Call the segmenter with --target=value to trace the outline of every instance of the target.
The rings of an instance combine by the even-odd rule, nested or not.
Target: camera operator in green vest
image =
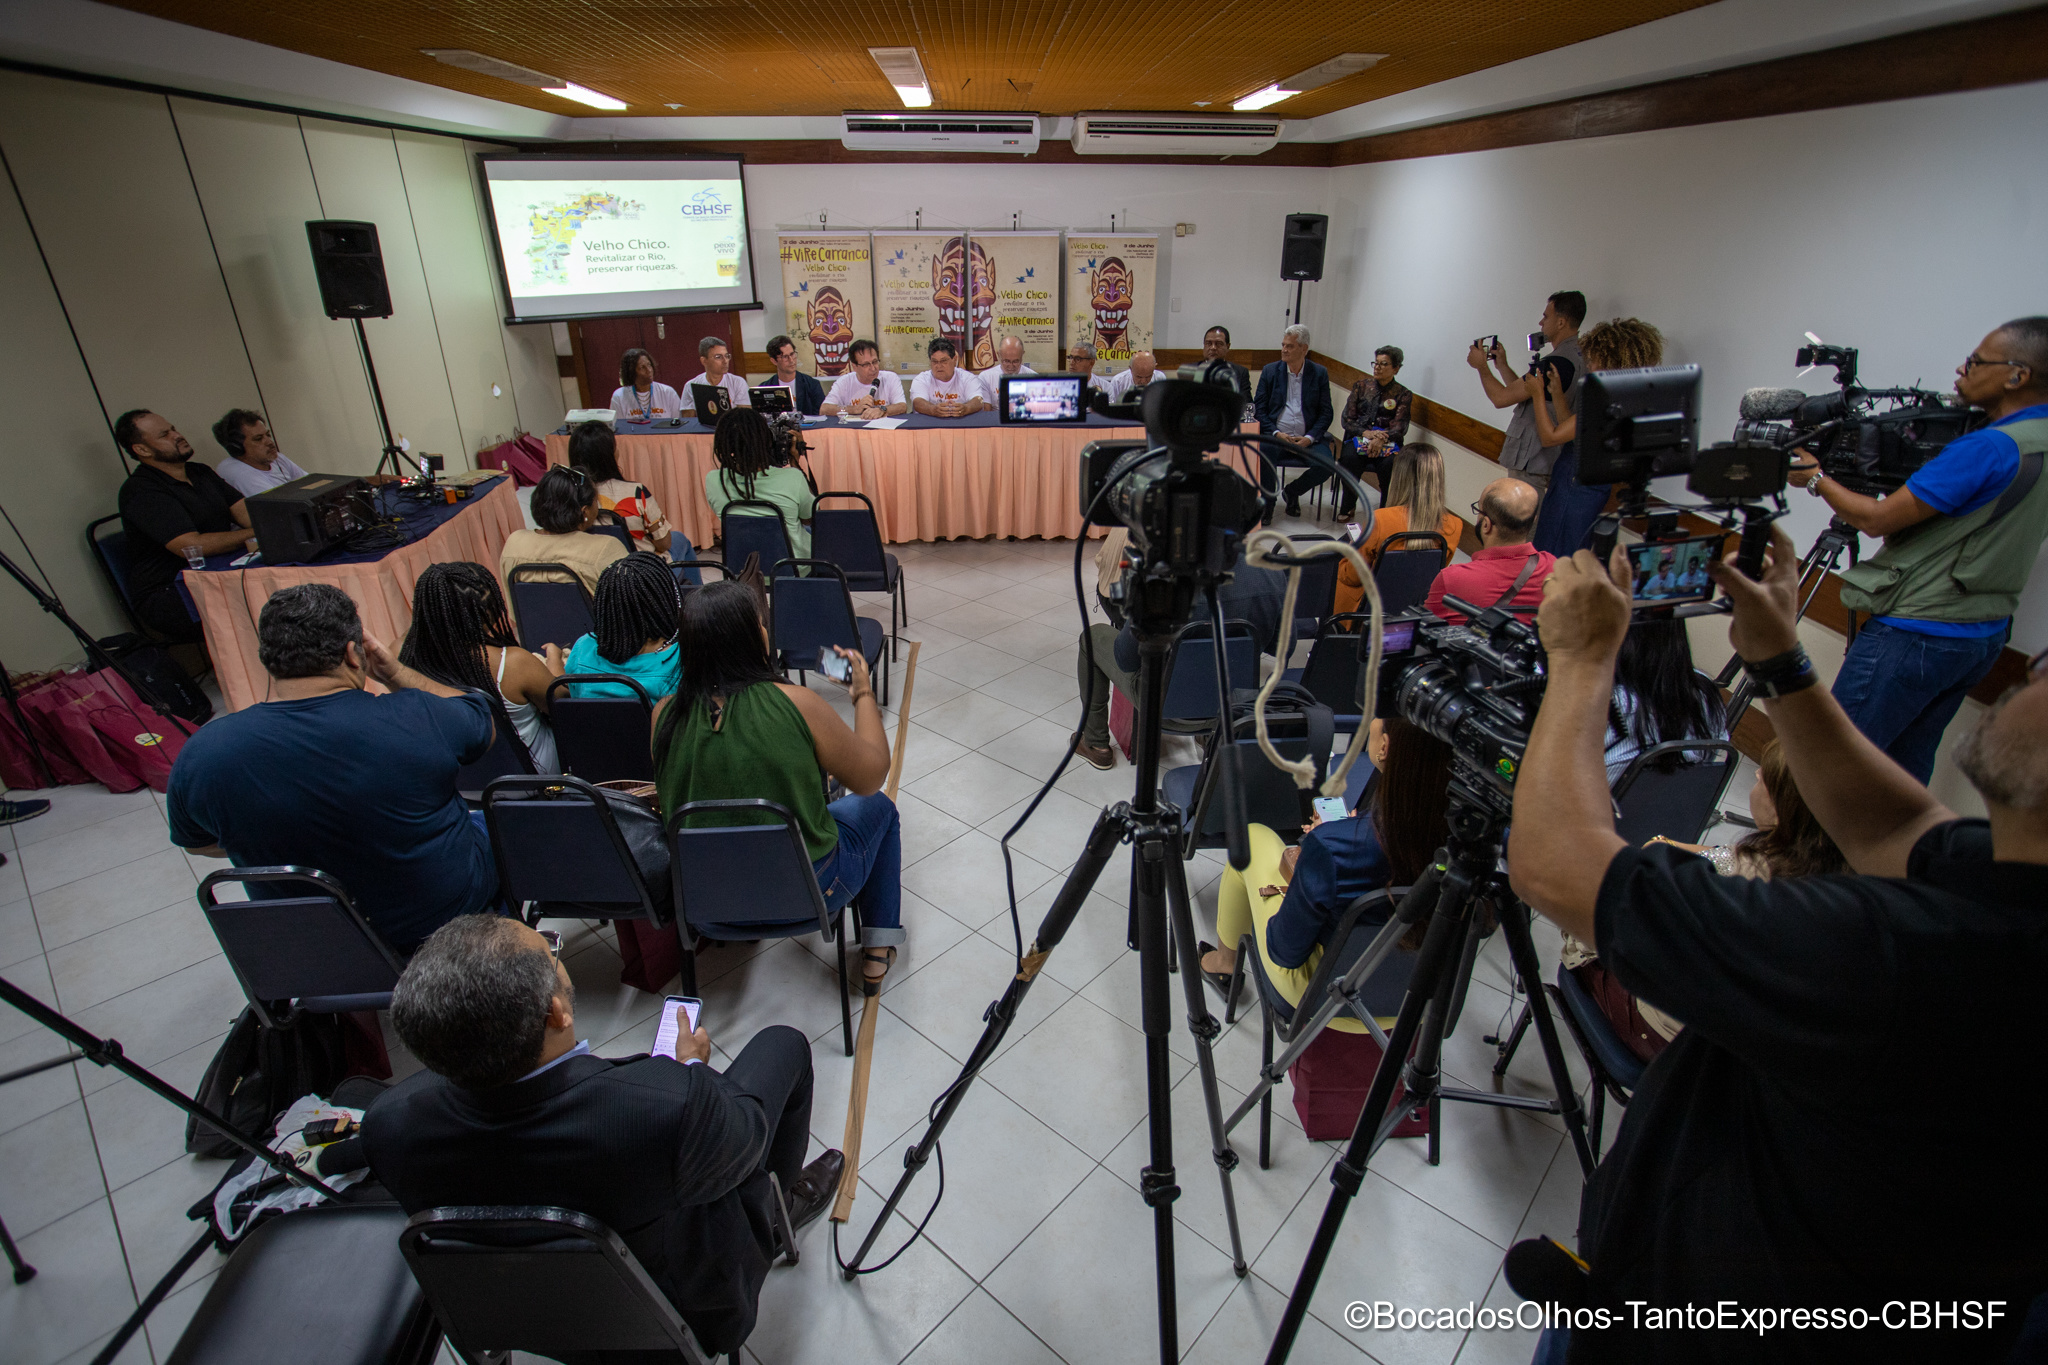
[[[1957,395],[1987,413],[1987,424],[1950,444],[1882,500],[1851,491],[1810,464],[1793,467],[1791,483],[1808,488],[1858,531],[1886,539],[1880,553],[1842,573],[1844,607],[1871,614],[1844,659],[1832,692],[1859,729],[1924,784],[1929,779],[1943,732],[1970,690],[1988,674],[2011,634],[2011,617],[2048,533],[2048,480],[2040,477],[2048,443],[2048,315],[2015,319],[1986,336],[1957,369]]]

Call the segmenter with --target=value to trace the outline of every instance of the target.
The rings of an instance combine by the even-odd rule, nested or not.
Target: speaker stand
[[[405,477],[400,463],[401,459],[412,464],[417,473],[424,475],[423,466],[395,443],[361,318],[351,318],[362,359],[370,385],[383,439],[383,448],[373,475],[386,473],[385,465],[389,463],[389,472],[402,481]]]
[[[1298,325],[1301,320],[1301,314],[1304,280],[1296,279],[1296,293],[1292,313],[1292,323]]]

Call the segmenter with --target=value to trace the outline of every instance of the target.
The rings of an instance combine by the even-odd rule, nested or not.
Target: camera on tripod
[[[1483,609],[1449,596],[1445,602],[1468,616],[1468,624],[1450,624],[1421,608],[1386,620],[1378,692],[1373,713],[1383,718],[1402,717],[1449,746],[1453,752],[1452,804],[1455,821],[1461,798],[1503,822],[1511,813],[1514,785],[1547,679],[1545,656],[1535,631],[1503,606]]]
[[[1237,428],[1241,403],[1235,388],[1187,379],[1157,380],[1146,386],[1140,409],[1148,435],[1146,441],[1097,441],[1083,448],[1080,470],[1080,506],[1089,526],[1124,526],[1147,566],[1169,574],[1226,576],[1236,562],[1241,540],[1264,520],[1271,499],[1227,465],[1203,457]]]
[[[1945,393],[1912,387],[1870,390],[1857,386],[1858,349],[1816,342],[1798,349],[1794,362],[1803,368],[1827,366],[1836,372],[1837,392],[1812,396],[1792,388],[1752,388],[1742,398],[1735,433],[1736,441],[1784,450],[1803,449],[1818,458],[1822,471],[1844,486],[1866,496],[1881,497],[1901,487],[1924,464],[1967,430],[1975,414]]]

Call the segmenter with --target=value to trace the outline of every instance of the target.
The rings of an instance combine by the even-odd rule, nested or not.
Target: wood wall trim
[[[1731,121],[2025,83],[2048,78],[2048,5],[2023,11],[1920,30],[1880,39],[1490,115],[1332,144],[1330,166],[1343,166],[1427,157]]]

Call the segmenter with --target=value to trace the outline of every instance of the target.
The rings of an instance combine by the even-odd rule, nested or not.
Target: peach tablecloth
[[[500,553],[509,534],[524,525],[512,479],[499,479],[492,490],[430,533],[374,561],[334,564],[316,563],[201,572],[183,571],[182,578],[199,612],[220,688],[230,710],[237,710],[265,699],[270,679],[257,659],[256,620],[264,602],[279,588],[315,581],[340,587],[356,602],[365,630],[396,650],[410,625],[413,584],[428,564],[472,560],[497,572]]]
[[[1068,427],[1052,428],[985,427],[875,430],[830,425],[805,429],[809,466],[820,490],[857,490],[873,500],[883,539],[889,543],[983,536],[1072,538],[1082,530],[1078,501],[1080,450],[1092,440],[1139,438],[1141,428]],[[624,478],[647,487],[672,523],[700,548],[715,541],[718,526],[703,492],[704,475],[715,467],[709,435],[681,434],[619,436],[616,446]],[[568,436],[547,437],[548,462],[567,463]]]

